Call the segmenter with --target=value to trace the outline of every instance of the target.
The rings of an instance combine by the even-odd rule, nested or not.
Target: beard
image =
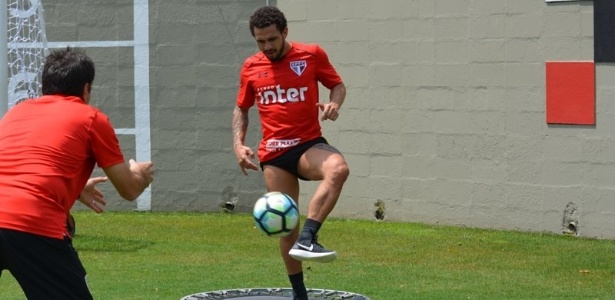
[[[284,52],[286,43],[284,39],[283,41],[282,46],[278,51],[276,51],[270,55],[266,53],[265,54],[270,61],[274,62],[282,60],[284,56]]]

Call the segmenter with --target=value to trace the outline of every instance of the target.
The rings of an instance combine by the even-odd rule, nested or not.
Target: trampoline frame
[[[256,297],[275,296],[276,298],[285,297],[292,299],[292,288],[245,288],[243,289],[234,289],[204,292],[184,296],[179,300],[203,300],[226,299],[238,299],[250,297]],[[333,300],[370,300],[370,298],[359,294],[343,291],[327,289],[308,289],[308,297],[310,300],[314,299]]]

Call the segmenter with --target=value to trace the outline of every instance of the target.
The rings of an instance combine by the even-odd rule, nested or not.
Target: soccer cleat
[[[311,241],[309,240],[297,241],[289,252],[290,256],[297,260],[304,261],[309,261],[322,262],[324,263],[333,261],[336,258],[337,254],[335,251],[327,250],[321,245],[317,242],[317,237],[314,237]]]

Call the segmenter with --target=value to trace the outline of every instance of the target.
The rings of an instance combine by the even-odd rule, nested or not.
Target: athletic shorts
[[[22,288],[27,299],[93,299],[86,282],[86,272],[78,257],[77,253],[72,245],[71,239],[67,237],[63,239],[55,239],[33,234],[0,228],[0,276],[3,269],[7,269],[13,276]]]
[[[279,156],[268,161],[260,163],[261,169],[263,169],[265,165],[269,165],[277,167],[282,169],[292,174],[301,180],[310,181],[298,174],[298,165],[300,157],[309,149],[313,146],[320,143],[329,144],[324,137],[320,137],[315,139],[302,143],[289,149],[285,152]]]

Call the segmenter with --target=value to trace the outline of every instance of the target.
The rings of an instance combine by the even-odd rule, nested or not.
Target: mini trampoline
[[[252,288],[248,289],[238,289],[203,292],[183,297],[179,300],[202,300],[225,299],[254,300],[285,300],[292,299],[292,289],[288,288]],[[308,289],[308,298],[311,300],[371,300],[367,297],[359,294],[348,292],[335,290],[315,289]]]

